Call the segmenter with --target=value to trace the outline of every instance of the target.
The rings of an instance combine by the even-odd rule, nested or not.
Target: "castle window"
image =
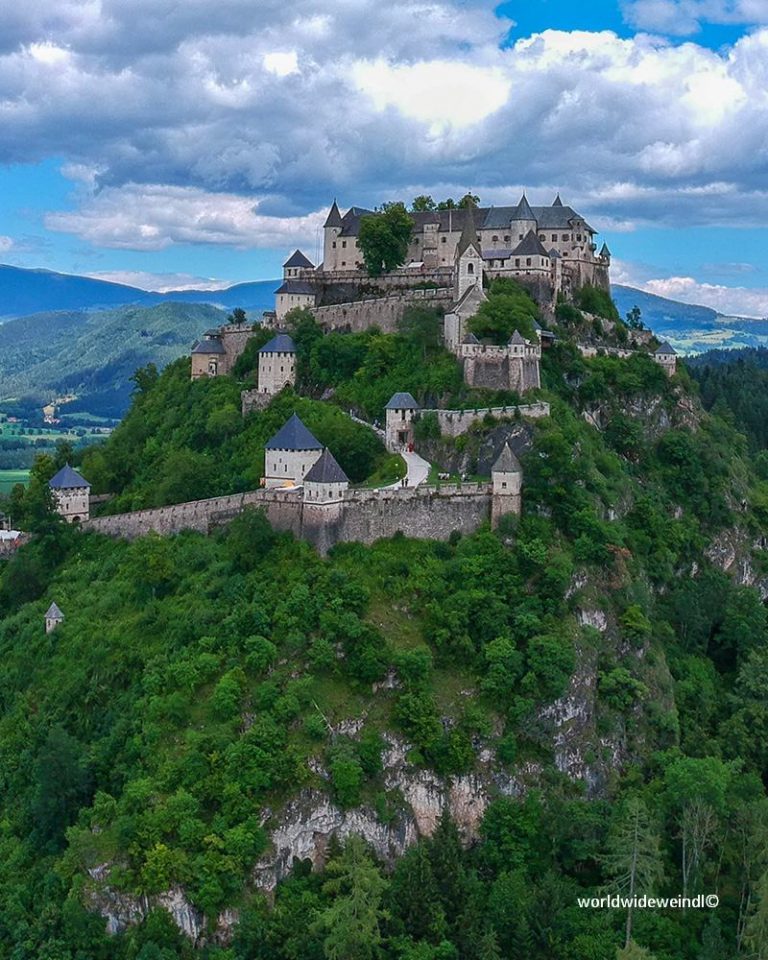
[[[526,265],[531,267],[532,261],[530,257],[526,259]]]
[[[522,233],[520,234],[519,235],[519,239],[521,242],[524,238]]]
[[[341,264],[342,267],[346,266],[346,262],[344,261],[342,261]]]
[[[506,489],[507,485],[506,481],[502,481],[502,485],[501,483],[502,489]]]
[[[545,233],[544,235],[543,233],[539,235],[539,238],[541,241],[545,241]]]
[[[342,248],[346,248],[347,245],[346,241],[342,241]]]
[[[582,235],[581,234],[577,234],[576,238],[579,243],[582,239]]]
[[[499,237],[497,236],[493,236],[492,238],[492,242],[496,243],[499,242]]]
[[[557,242],[558,236],[557,234],[553,234],[551,235],[551,239],[553,242]]]
[[[336,241],[333,241],[332,246],[333,249],[336,249],[337,245]]]
[[[515,260],[515,265],[516,267],[520,267],[520,260],[521,259],[517,258]]]
[[[504,241],[506,242],[510,242],[511,240],[511,236],[509,235],[505,235],[504,237]]]
[[[563,234],[562,237],[562,241],[568,241],[569,239],[569,235],[567,234]]]
[[[441,237],[441,243],[445,243],[447,242],[447,238],[445,236]]]
[[[474,274],[474,264],[470,262],[467,266],[467,273],[471,275]]]

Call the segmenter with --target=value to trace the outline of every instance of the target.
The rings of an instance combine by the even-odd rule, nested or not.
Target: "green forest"
[[[557,344],[542,355],[542,389],[525,398],[548,400],[553,415],[533,424],[524,454],[523,515],[443,543],[398,536],[372,545],[338,544],[325,559],[251,510],[208,537],[192,533],[124,542],[67,527],[53,514],[46,481],[72,451],[38,460],[27,492],[16,491],[11,506],[35,539],[0,566],[0,953],[6,960],[502,960],[766,960],[768,947],[768,617],[758,586],[768,583],[768,475],[763,435],[741,417],[735,375],[710,394],[699,370],[669,378],[648,356],[582,358],[567,335],[582,318],[561,310]],[[399,333],[323,334],[301,310],[291,317],[299,352],[299,381],[262,411],[240,417],[239,390],[252,384],[258,332],[232,376],[190,382],[188,360],[136,372],[131,411],[107,441],[76,458],[97,491],[115,494],[106,511],[132,509],[253,488],[263,472],[263,444],[295,409],[357,483],[397,469],[375,436],[343,411],[378,420],[391,393],[409,389],[421,403],[470,406],[518,398],[467,389],[454,359],[438,345],[439,316],[423,310],[407,314]],[[321,870],[304,858],[275,865],[271,834],[298,812],[325,804],[349,827],[324,845]],[[590,909],[579,898],[631,893],[664,897],[717,894],[717,909]],[[427,782],[441,788],[435,830],[409,845],[410,788]],[[469,818],[455,799],[466,786],[484,804]],[[46,635],[43,615],[54,599],[65,621]],[[196,937],[182,931],[168,909],[182,904]],[[501,426],[490,420],[472,429],[480,437]],[[720,557],[730,552],[738,559],[725,573]]]

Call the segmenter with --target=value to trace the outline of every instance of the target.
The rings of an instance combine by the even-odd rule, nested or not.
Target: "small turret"
[[[561,207],[563,206],[561,198],[559,192],[558,192],[552,205],[554,207]]]
[[[64,620],[64,615],[56,603],[52,602],[45,615],[45,630],[46,634],[52,633]]]
[[[52,477],[49,483],[56,510],[66,521],[71,523],[89,520],[90,502],[90,483],[67,463],[67,464]]]
[[[326,220],[324,224],[324,228],[335,227],[341,227],[342,223],[342,219],[336,198],[335,197],[333,203]]]
[[[326,447],[320,457],[308,471],[304,479],[303,498],[305,502],[321,504],[328,504],[341,501],[349,486],[349,479],[330,451]]]
[[[611,253],[606,242],[604,242],[600,251],[600,257],[610,263],[611,257]]]
[[[496,528],[502,516],[509,514],[520,516],[522,506],[521,493],[523,474],[522,468],[517,458],[511,449],[507,440],[492,468],[491,474],[492,482],[492,502],[491,519],[492,527]]]
[[[399,452],[413,444],[414,437],[413,430],[413,420],[420,407],[411,394],[407,392],[395,393],[386,406],[386,447],[391,452]]]

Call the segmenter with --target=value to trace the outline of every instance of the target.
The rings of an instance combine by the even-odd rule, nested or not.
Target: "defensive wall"
[[[127,539],[134,539],[153,531],[161,535],[169,535],[189,529],[208,535],[211,530],[232,520],[249,507],[264,509],[267,519],[276,530],[289,531],[313,544],[323,553],[336,543],[353,541],[370,544],[379,539],[390,537],[399,531],[408,536],[426,539],[447,540],[454,530],[468,535],[491,517],[492,487],[489,482],[406,488],[396,487],[377,490],[349,490],[341,500],[327,504],[304,503],[301,491],[262,490],[93,519],[82,523],[82,529]]]
[[[455,437],[467,432],[474,424],[484,421],[486,417],[492,417],[496,419],[513,418],[517,416],[539,419],[550,415],[550,405],[546,402],[538,402],[533,404],[504,406],[500,407],[464,410],[425,409],[420,411],[422,416],[426,414],[436,414],[440,427],[441,435]]]
[[[411,305],[418,304],[433,307],[439,306],[448,307],[453,300],[453,288],[429,289],[409,290],[381,297],[373,297],[336,304],[311,308],[316,321],[329,330],[342,330],[352,332],[364,331],[375,325],[387,333],[395,332],[406,308]]]

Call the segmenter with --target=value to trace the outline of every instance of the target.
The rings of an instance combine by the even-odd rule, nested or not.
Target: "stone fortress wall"
[[[491,517],[492,487],[490,483],[469,483],[370,490],[348,490],[340,501],[325,505],[304,502],[301,491],[263,490],[92,519],[82,523],[82,529],[120,538],[135,539],[153,531],[163,536],[190,530],[205,534],[237,517],[248,507],[264,509],[266,517],[275,529],[289,532],[314,544],[323,554],[336,543],[354,541],[369,544],[400,532],[410,537],[440,540],[447,540],[455,530],[468,535]]]
[[[550,415],[550,403],[541,401],[533,404],[504,406],[500,407],[463,410],[426,409],[420,411],[421,416],[428,414],[436,414],[442,435],[454,438],[467,432],[474,424],[479,423],[489,416],[499,419],[512,418],[518,415],[534,419],[539,419]]]
[[[395,332],[399,322],[408,306],[419,304],[432,307],[440,306],[449,307],[453,298],[452,288],[426,289],[406,290],[381,297],[374,297],[312,308],[312,312],[317,322],[328,330],[345,330],[353,332],[365,331],[373,326],[378,326],[383,332],[390,333]]]

